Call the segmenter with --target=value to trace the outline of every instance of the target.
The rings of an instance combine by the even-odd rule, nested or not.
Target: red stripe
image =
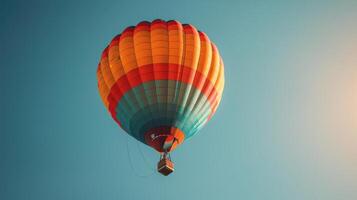
[[[109,49],[114,46],[118,46],[119,44],[119,40],[121,36],[120,34],[118,35],[116,35],[112,40],[109,45]]]
[[[163,126],[161,127],[156,127],[149,130],[145,132],[144,136],[146,143],[147,144],[155,149],[160,152],[164,152],[165,150],[163,149],[164,145],[165,142],[176,139],[176,141],[172,143],[172,145],[169,149],[165,149],[169,152],[173,150],[184,141],[185,136],[183,132],[179,129],[175,127]]]
[[[179,22],[175,21],[171,21],[166,24],[168,24],[168,28],[169,32],[171,30],[182,30],[182,26]]]
[[[155,19],[157,20],[154,20],[151,24],[152,27],[156,27],[165,28],[166,30],[166,22],[160,19]]]
[[[203,32],[199,31],[199,36],[201,41],[209,41],[209,39],[207,35]]]
[[[101,57],[101,59],[106,58],[108,55],[109,50],[109,46],[107,46],[103,51]]]
[[[197,71],[195,71],[191,68],[185,66],[174,64],[165,64],[153,64],[142,66],[138,68],[132,70],[117,80],[110,90],[110,92],[107,98],[109,103],[109,110],[115,120],[118,121],[116,117],[116,112],[115,110],[122,97],[130,90],[135,87],[146,82],[157,80],[169,80],[180,81],[187,84],[191,84],[198,90],[202,92],[208,99],[211,108],[211,112],[213,111],[214,101],[218,94],[214,86],[204,75]],[[193,80],[189,77],[195,72],[195,77]],[[201,84],[202,80],[205,80],[204,84]],[[179,73],[182,73],[182,76],[179,76]]]
[[[136,27],[131,26],[129,27],[128,27],[122,32],[120,37],[119,40],[120,41],[121,41],[127,37],[132,37],[134,32],[134,28]]]
[[[196,28],[193,26],[189,24],[184,24],[183,27],[186,34],[191,34],[197,32]]]
[[[149,28],[151,23],[147,21],[141,21],[143,22],[139,22],[136,26],[135,29],[137,29],[142,30],[140,29],[144,30],[148,30],[147,29],[148,26]]]

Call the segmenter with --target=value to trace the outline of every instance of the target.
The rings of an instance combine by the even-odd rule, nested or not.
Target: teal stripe
[[[200,130],[205,123],[200,123],[206,120],[211,112],[211,109],[208,101],[205,95],[190,85],[178,81],[168,80],[158,80],[144,83],[132,89],[126,93],[116,107],[117,117],[122,124],[123,128],[131,135],[138,140],[144,143],[144,133],[149,129],[160,126],[171,126],[179,128],[185,133],[185,139],[188,139]],[[185,108],[183,107],[185,91],[190,89],[191,90],[190,94],[194,94],[196,102],[194,102],[195,106],[187,104]],[[179,86],[176,91],[175,88],[176,86]],[[190,95],[190,100],[194,95]]]

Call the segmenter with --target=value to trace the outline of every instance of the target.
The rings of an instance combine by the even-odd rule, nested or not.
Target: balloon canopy
[[[155,20],[151,22],[144,21],[134,26],[127,27],[122,33],[113,38],[102,54],[97,72],[98,86],[100,95],[105,105],[112,117],[127,133],[143,143],[148,145],[160,152],[170,152],[184,141],[197,133],[214,114],[220,102],[224,86],[224,71],[223,62],[218,50],[205,33],[198,31],[194,26],[174,21]]]

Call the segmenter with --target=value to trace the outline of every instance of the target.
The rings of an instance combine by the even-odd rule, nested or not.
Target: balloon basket
[[[164,176],[168,176],[170,174],[174,171],[174,165],[172,161],[164,156],[163,159],[162,157],[158,163],[157,168],[158,172],[164,175]]]

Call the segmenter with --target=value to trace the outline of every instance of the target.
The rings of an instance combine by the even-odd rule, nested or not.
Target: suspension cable
[[[135,175],[142,178],[146,178],[151,176],[155,173],[157,172],[154,170],[152,170],[151,166],[150,169],[151,173],[147,174],[141,174],[135,169],[132,158],[130,151],[129,144],[129,138],[127,138],[127,142],[126,144],[127,150],[127,154],[129,162],[129,164],[132,170]],[[141,152],[141,156],[144,157],[143,153],[144,152],[140,151]],[[145,163],[147,164],[146,161]]]

